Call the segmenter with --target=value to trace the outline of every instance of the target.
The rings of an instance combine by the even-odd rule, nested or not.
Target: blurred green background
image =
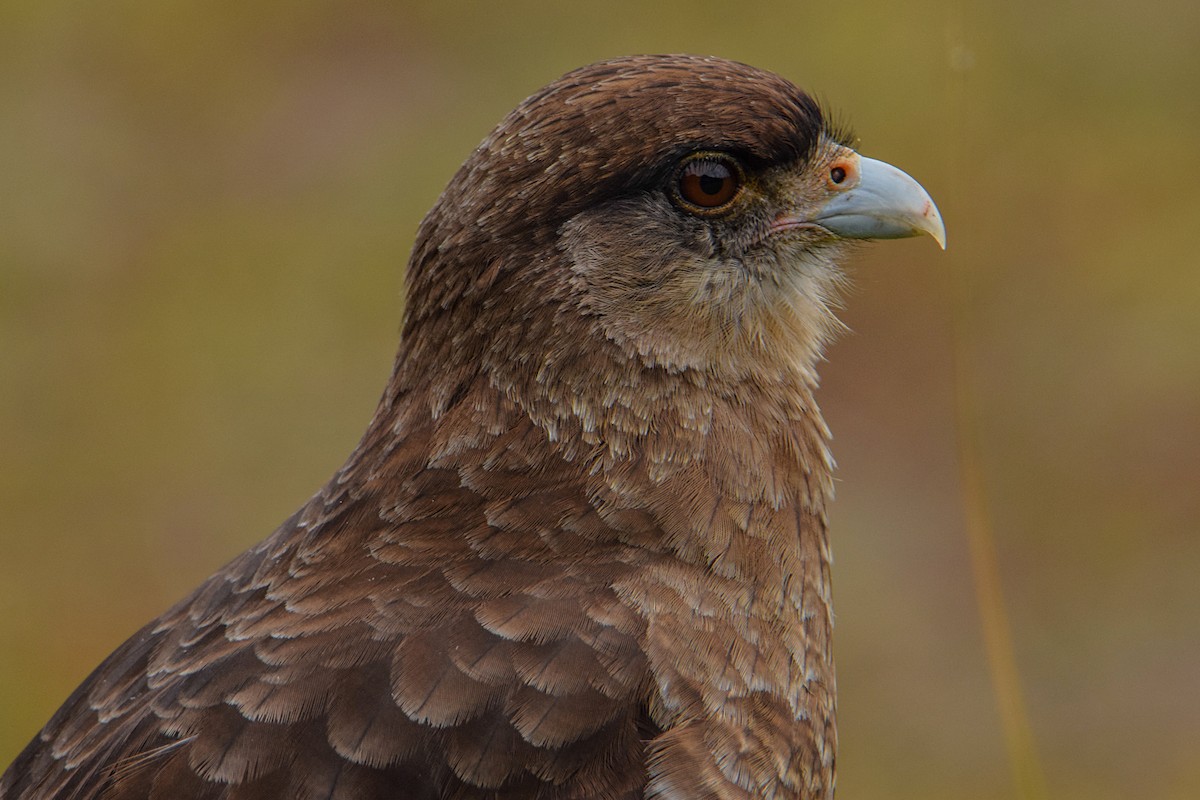
[[[834,522],[841,732],[841,798],[1007,798],[1015,796],[980,629],[968,553],[956,436],[955,375],[967,389],[1031,724],[1051,795],[1057,798],[1200,798],[1200,401],[1200,4],[1180,2],[683,3],[227,2],[9,0],[0,9],[0,767],[8,762],[103,655],[227,559],[271,531],[338,467],[368,420],[388,374],[400,318],[402,269],[418,220],[474,145],[519,99],[572,66],[630,52],[709,52],[777,70],[815,93],[855,126],[865,151],[915,174],[941,204],[950,235],[946,255],[926,240],[879,244],[856,256],[845,319],[852,330],[830,352],[821,394],[841,468]]]

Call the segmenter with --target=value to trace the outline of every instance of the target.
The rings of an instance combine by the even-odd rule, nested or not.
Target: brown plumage
[[[717,59],[675,56],[623,58],[573,71],[526,100],[475,150],[422,223],[410,262],[405,322],[394,373],[368,431],[342,470],[288,521],[118,648],[75,692],[0,779],[4,800],[338,798],[827,798],[833,793],[836,742],[826,504],[832,491],[826,430],[813,399],[815,361],[835,322],[830,309],[844,240],[942,232],[929,196],[891,167],[883,194],[868,192],[880,167],[852,152],[809,97],[779,76]]]

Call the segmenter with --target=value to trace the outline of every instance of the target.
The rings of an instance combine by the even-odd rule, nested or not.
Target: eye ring
[[[740,195],[745,182],[743,169],[736,159],[726,153],[701,151],[691,154],[681,161],[673,180],[674,195],[680,205],[691,213],[706,216],[721,214],[729,210]]]

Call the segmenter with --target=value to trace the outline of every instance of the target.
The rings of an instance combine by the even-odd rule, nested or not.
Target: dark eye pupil
[[[834,167],[831,171],[830,176],[833,183],[838,184],[842,183],[846,177],[846,172],[844,168],[840,167]]]
[[[699,182],[699,187],[705,194],[714,195],[721,193],[725,185],[726,176],[706,175],[700,175]]]

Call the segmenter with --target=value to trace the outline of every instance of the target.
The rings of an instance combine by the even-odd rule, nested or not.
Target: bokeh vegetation
[[[418,219],[474,145],[522,96],[574,65],[628,52],[705,51],[775,69],[811,89],[856,126],[865,153],[893,161],[917,176],[940,202],[950,233],[946,255],[924,240],[874,246],[855,259],[845,319],[853,331],[832,349],[821,392],[841,467],[834,523],[841,721],[840,796],[851,798],[1014,798],[980,627],[968,556],[956,435],[955,382],[966,388],[1026,702],[1050,793],[1055,798],[1196,798],[1200,788],[1200,266],[1195,235],[1200,228],[1200,4],[1145,2],[684,3],[256,2],[11,0],[0,9],[0,766],[9,761],[85,674],[115,645],[228,558],[269,532],[339,465],[369,417],[389,368],[400,316],[402,268]]]

